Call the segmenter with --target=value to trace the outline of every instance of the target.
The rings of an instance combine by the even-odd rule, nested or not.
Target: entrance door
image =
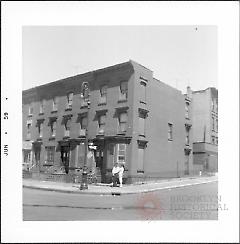
[[[116,146],[112,143],[110,143],[109,145],[108,143],[107,154],[107,169],[110,170],[113,168],[114,160],[114,146]]]
[[[70,148],[67,146],[62,146],[61,149],[61,157],[63,164],[64,165],[66,174],[68,174],[69,170],[69,158]]]

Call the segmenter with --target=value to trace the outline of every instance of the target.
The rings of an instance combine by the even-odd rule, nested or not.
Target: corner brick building
[[[192,101],[190,88],[186,95],[154,78],[152,71],[131,60],[124,63],[78,75],[23,91],[23,159],[30,167],[37,166],[40,172],[46,172],[52,168],[64,168],[67,175],[74,175],[77,170],[82,169],[84,162],[84,142],[87,128],[89,140],[97,147],[95,152],[96,164],[102,182],[109,182],[114,161],[125,161],[125,171],[124,176],[127,182],[167,177],[177,177],[193,174],[192,143]],[[81,95],[81,87],[83,82],[88,82],[90,90],[90,109],[87,108],[87,103]]]

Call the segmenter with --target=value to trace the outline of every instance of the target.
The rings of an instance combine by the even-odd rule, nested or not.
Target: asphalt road
[[[79,220],[153,220],[217,220],[218,216],[217,206],[218,202],[217,196],[218,190],[218,182],[204,184],[171,189],[161,190],[150,193],[135,194],[121,195],[123,196],[86,195],[27,189],[23,188],[23,220],[50,221]]]

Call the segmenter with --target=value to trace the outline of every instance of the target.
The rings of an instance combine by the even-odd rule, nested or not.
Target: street
[[[50,221],[79,220],[77,221],[86,220],[165,220],[218,220],[218,214],[217,208],[218,200],[217,196],[218,192],[218,182],[203,184],[163,190],[159,190],[151,193],[129,194],[119,196],[105,195],[91,195],[64,193],[23,188],[23,220]]]

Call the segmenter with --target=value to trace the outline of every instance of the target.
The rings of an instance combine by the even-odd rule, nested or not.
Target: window
[[[213,98],[211,102],[212,104],[212,111],[214,111],[214,102]]]
[[[189,119],[189,103],[186,102],[185,105],[185,118]]]
[[[218,132],[218,119],[216,119],[216,132]]]
[[[80,118],[80,136],[85,136],[86,135],[87,123],[87,116],[84,116]]]
[[[168,140],[173,140],[173,135],[172,131],[173,129],[173,125],[170,123],[168,123]]]
[[[117,162],[126,162],[126,144],[117,144]]]
[[[52,102],[53,102],[52,112],[53,111],[57,111],[58,109],[58,98],[56,97],[54,97]]]
[[[50,146],[45,148],[46,150],[46,158],[45,163],[50,164],[54,164],[54,160],[55,148],[54,146]]]
[[[42,121],[38,121],[38,134],[39,138],[42,138],[43,134],[43,122]]]
[[[185,127],[186,133],[186,145],[189,145],[189,128],[187,127]]]
[[[144,159],[145,149],[144,147],[139,145],[138,148],[138,156],[137,169],[137,173],[144,173]]]
[[[119,130],[120,134],[122,132],[126,132],[127,118],[127,112],[123,112],[119,113]]]
[[[145,116],[141,113],[139,113],[139,135],[145,136]]]
[[[212,117],[212,131],[216,130],[215,129],[215,119],[213,115]]]
[[[31,138],[31,124],[29,121],[27,124],[27,140],[30,140]]]
[[[64,128],[65,130],[64,135],[65,137],[69,137],[70,135],[70,119],[65,119]]]
[[[142,81],[140,83],[140,102],[146,104],[146,83]]]
[[[51,136],[54,137],[56,136],[56,120],[52,120],[54,121],[51,121]]]
[[[213,135],[211,138],[212,140],[212,144],[215,144],[215,137]]]
[[[73,97],[73,93],[69,93],[67,96],[67,109],[71,109],[72,107]]]
[[[216,137],[216,145],[218,145],[218,137]]]
[[[98,119],[99,127],[98,133],[100,134],[104,134],[105,125],[106,115],[107,114],[101,114],[103,115],[99,115]]]
[[[104,85],[100,88],[100,97],[99,104],[106,104],[107,100],[107,87],[108,86]]]
[[[40,103],[40,108],[39,113],[42,114],[44,113],[45,101],[46,100],[41,100]]]
[[[29,115],[33,115],[33,106],[32,103],[29,107]]]
[[[123,100],[127,100],[128,94],[128,85],[127,81],[121,81],[120,84],[120,95],[119,99],[120,101]]]

